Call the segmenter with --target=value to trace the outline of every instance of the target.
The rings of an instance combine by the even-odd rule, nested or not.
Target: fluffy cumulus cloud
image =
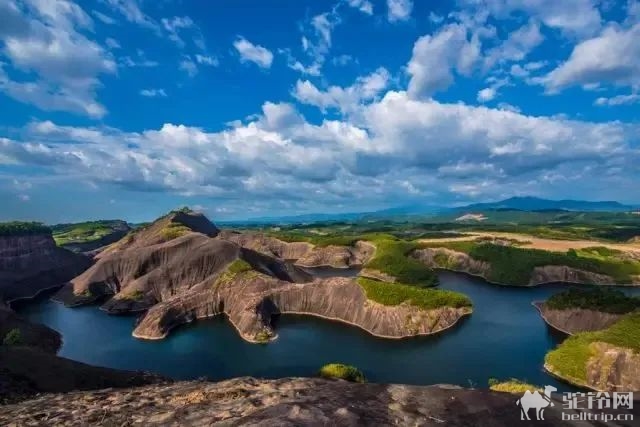
[[[254,44],[242,37],[240,37],[234,41],[233,45],[240,56],[240,60],[243,62],[252,62],[262,68],[270,68],[273,61],[273,55],[271,51],[262,46]]]
[[[11,65],[0,65],[0,91],[22,102],[29,103],[48,111],[68,111],[98,118],[104,116],[107,109],[96,100],[96,91],[100,84],[99,76],[103,74],[113,74],[116,70],[116,64],[110,53],[83,34],[93,29],[93,21],[77,4],[64,0],[53,0],[49,1],[5,1],[0,4],[0,13],[3,23],[0,27],[0,38],[3,42],[2,53]]]
[[[410,76],[409,93],[416,98],[429,97],[435,92],[446,88],[453,83],[454,79],[453,71],[469,76],[480,57],[480,42],[477,35],[470,35],[465,26],[461,24],[451,24],[442,28],[433,35],[424,35],[415,42],[411,59],[407,66],[407,71]]]
[[[539,185],[549,185],[550,177],[563,176],[578,188],[594,184],[581,182],[586,174],[601,176],[603,187],[617,180],[620,188],[627,188],[640,177],[632,173],[624,176],[610,172],[621,168],[632,171],[640,158],[637,146],[633,143],[638,127],[617,123],[591,123],[558,118],[534,117],[507,110],[413,99],[404,91],[388,91],[379,99],[380,85],[374,83],[369,90],[363,78],[338,93],[335,89],[322,92],[315,104],[334,106],[344,102],[354,108],[354,120],[325,120],[317,124],[310,123],[291,104],[267,102],[253,119],[218,132],[208,132],[200,128],[171,124],[140,132],[125,132],[110,128],[61,126],[51,122],[33,122],[24,130],[25,140],[0,139],[0,159],[15,164],[39,168],[53,176],[65,176],[73,169],[75,177],[98,183],[107,183],[137,190],[175,192],[179,194],[295,200],[313,198],[324,203],[340,203],[352,200],[379,202],[403,195],[455,193],[465,197],[493,196],[519,189],[540,190]],[[356,104],[350,97],[356,87],[358,95],[374,99]]]
[[[571,86],[578,85],[599,84],[603,82],[624,86],[640,87],[640,42],[640,22],[627,28],[613,24],[604,29],[600,35],[586,40],[576,45],[568,59],[544,77],[543,83],[548,91],[555,92]]]

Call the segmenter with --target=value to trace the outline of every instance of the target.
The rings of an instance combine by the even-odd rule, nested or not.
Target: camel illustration
[[[538,391],[530,392],[528,389],[524,394],[524,396],[516,401],[516,405],[520,406],[521,410],[521,420],[530,420],[528,413],[530,408],[535,408],[535,410],[537,420],[544,420],[543,413],[544,409],[548,406],[554,406],[554,404],[551,400],[551,393],[557,391],[557,388],[550,386],[545,386],[544,390],[544,394],[540,394]]]

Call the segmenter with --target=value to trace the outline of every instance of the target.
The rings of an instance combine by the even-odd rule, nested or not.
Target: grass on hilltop
[[[421,288],[414,286],[397,283],[390,283],[359,277],[357,280],[358,284],[363,288],[368,299],[384,305],[395,306],[404,303],[424,309],[435,309],[447,306],[457,308],[472,306],[472,302],[466,295],[452,291],[429,288]]]
[[[636,312],[627,315],[610,327],[600,331],[579,333],[569,338],[556,348],[547,354],[544,362],[549,365],[552,371],[574,382],[585,383],[587,374],[586,370],[587,362],[594,355],[590,345],[595,342],[604,342],[615,346],[632,349],[636,353],[640,352],[640,312]]]

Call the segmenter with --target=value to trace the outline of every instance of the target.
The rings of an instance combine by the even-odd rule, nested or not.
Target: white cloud
[[[215,57],[207,55],[196,54],[195,57],[197,63],[199,64],[211,66],[218,66],[219,64],[219,60]]]
[[[30,196],[26,194],[21,194],[17,197],[23,202],[27,202],[30,201]]]
[[[330,108],[336,108],[345,113],[352,112],[358,108],[362,102],[374,100],[380,93],[386,89],[389,83],[390,76],[387,70],[383,68],[380,68],[369,75],[357,79],[354,84],[346,88],[335,86],[329,87],[326,91],[322,91],[309,81],[304,81],[298,80],[292,95],[300,102],[316,106],[324,111]]]
[[[0,14],[3,18],[3,24],[0,28],[0,39],[5,43],[1,51],[11,62],[12,69],[0,65],[0,90],[19,101],[33,104],[39,108],[46,110],[57,110],[73,112],[96,118],[102,117],[107,111],[96,99],[96,90],[100,86],[99,75],[115,73],[116,64],[110,54],[97,43],[87,38],[83,33],[92,30],[93,21],[78,5],[64,0],[53,0],[46,2],[32,2],[29,8],[20,9],[13,3],[0,4]],[[12,75],[15,70],[28,74],[18,79]]]
[[[157,33],[159,33],[160,28],[156,21],[142,11],[138,5],[137,0],[104,0],[113,10],[121,14],[130,22],[135,23],[143,27],[153,30]]]
[[[348,3],[350,7],[356,8],[362,12],[368,15],[372,15],[373,13],[373,7],[372,3],[368,0],[348,0]]]
[[[107,15],[98,11],[94,10],[91,13],[103,23],[108,25],[112,25],[116,24],[116,20],[115,20]]]
[[[339,66],[345,66],[349,64],[350,63],[357,63],[358,61],[351,56],[352,55],[343,54],[333,58],[332,61],[333,64]]]
[[[144,89],[140,91],[140,95],[147,97],[167,97],[165,90],[160,88],[161,89]]]
[[[240,55],[241,62],[252,62],[263,68],[270,68],[273,60],[273,55],[271,51],[259,45],[255,45],[244,38],[240,37],[234,41],[233,45]]]
[[[180,30],[192,28],[195,25],[191,18],[187,16],[181,17],[176,16],[172,18],[163,18],[161,21],[164,28],[169,34],[169,39],[176,43],[180,47],[184,47],[185,43],[179,34]]]
[[[488,102],[494,99],[496,95],[496,90],[493,88],[487,88],[480,90],[477,95],[477,100],[480,102],[485,103],[483,102]]]
[[[570,86],[603,83],[624,86],[640,86],[640,34],[640,22],[627,29],[615,25],[607,26],[599,36],[584,41],[575,46],[569,58],[545,76],[541,81],[549,92],[556,92]]]
[[[640,94],[636,93],[632,93],[627,95],[619,95],[608,98],[604,97],[600,97],[595,100],[594,105],[601,106],[609,106],[630,105],[640,103]]]
[[[187,56],[182,59],[179,64],[179,69],[185,72],[190,77],[194,77],[198,72],[198,68],[195,62],[192,60]]]
[[[428,97],[438,90],[446,89],[453,81],[452,69],[463,75],[469,75],[480,57],[480,42],[475,34],[469,40],[466,28],[460,24],[451,24],[441,28],[436,34],[422,36],[414,43],[412,57],[407,66],[407,71],[411,77],[408,90],[411,96],[418,98]]]
[[[121,47],[121,46],[118,41],[112,38],[108,38],[105,40],[105,44],[111,49],[120,49]]]
[[[543,36],[540,31],[538,23],[530,19],[529,23],[509,34],[508,38],[498,45],[487,52],[484,61],[485,70],[489,70],[497,63],[516,61],[522,61],[528,54],[532,50],[543,41]]]
[[[388,19],[390,22],[403,21],[407,20],[410,18],[413,7],[413,0],[387,0],[388,14]]]

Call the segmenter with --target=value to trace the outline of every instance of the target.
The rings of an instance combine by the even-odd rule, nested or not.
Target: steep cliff
[[[557,310],[549,307],[544,302],[535,302],[534,304],[547,324],[560,331],[572,335],[581,332],[595,331],[605,329],[617,322],[623,315],[594,310],[577,308]]]
[[[0,300],[0,343],[9,332],[15,330],[19,331],[19,345],[28,346],[40,349],[43,351],[55,354],[61,346],[61,337],[58,332],[43,325],[31,323],[21,317]]]
[[[244,247],[277,258],[294,261],[299,265],[307,267],[328,266],[342,268],[364,265],[372,256],[375,250],[374,246],[367,242],[359,241],[352,246],[318,246],[305,242],[285,242],[276,238],[259,233],[240,233],[229,231],[223,231],[219,237],[234,242]]]
[[[554,399],[554,404],[544,410],[545,421],[520,421],[520,411],[514,403],[517,397],[513,394],[443,385],[423,386],[349,383],[344,381],[307,378],[286,378],[274,380],[263,380],[246,377],[215,383],[193,381],[146,386],[132,389],[45,395],[18,404],[5,406],[0,413],[0,425],[52,425],[67,426],[94,425],[117,426],[139,425],[194,426],[448,426],[502,427],[525,426],[591,426],[602,425],[599,421],[579,421],[575,423],[563,420],[563,413],[575,417],[582,411],[566,409],[561,401]],[[633,421],[623,422],[613,421],[606,424],[618,427],[634,425]],[[614,415],[627,412],[621,409],[606,409]],[[631,412],[637,417],[640,410],[636,406]]]
[[[480,277],[488,281],[500,283],[492,278],[492,266],[490,262],[478,260],[465,253],[445,248],[426,248],[415,250],[411,255],[431,268],[438,268],[461,272]],[[611,285],[615,285],[615,280],[609,276],[560,265],[546,265],[532,268],[528,282],[522,285],[535,286],[551,283],[565,283]]]
[[[42,290],[58,286],[63,284],[79,274],[91,265],[91,260],[85,256],[79,255],[65,249],[57,247],[50,233],[23,235],[0,236],[0,298],[9,301],[16,299],[33,297]]]
[[[374,335],[387,338],[397,338],[436,333],[454,325],[462,316],[471,313],[469,308],[444,307],[427,311],[408,304],[389,306],[376,303],[367,298],[362,288],[354,279],[342,278],[318,279],[306,284],[285,282],[254,271],[246,271],[227,279],[223,277],[209,290],[183,294],[154,306],[147,313],[134,330],[134,336],[149,339],[159,339],[165,337],[174,326],[197,319],[225,313],[243,338],[252,342],[262,342],[276,337],[271,322],[273,314],[294,313],[318,316],[355,325]]]

